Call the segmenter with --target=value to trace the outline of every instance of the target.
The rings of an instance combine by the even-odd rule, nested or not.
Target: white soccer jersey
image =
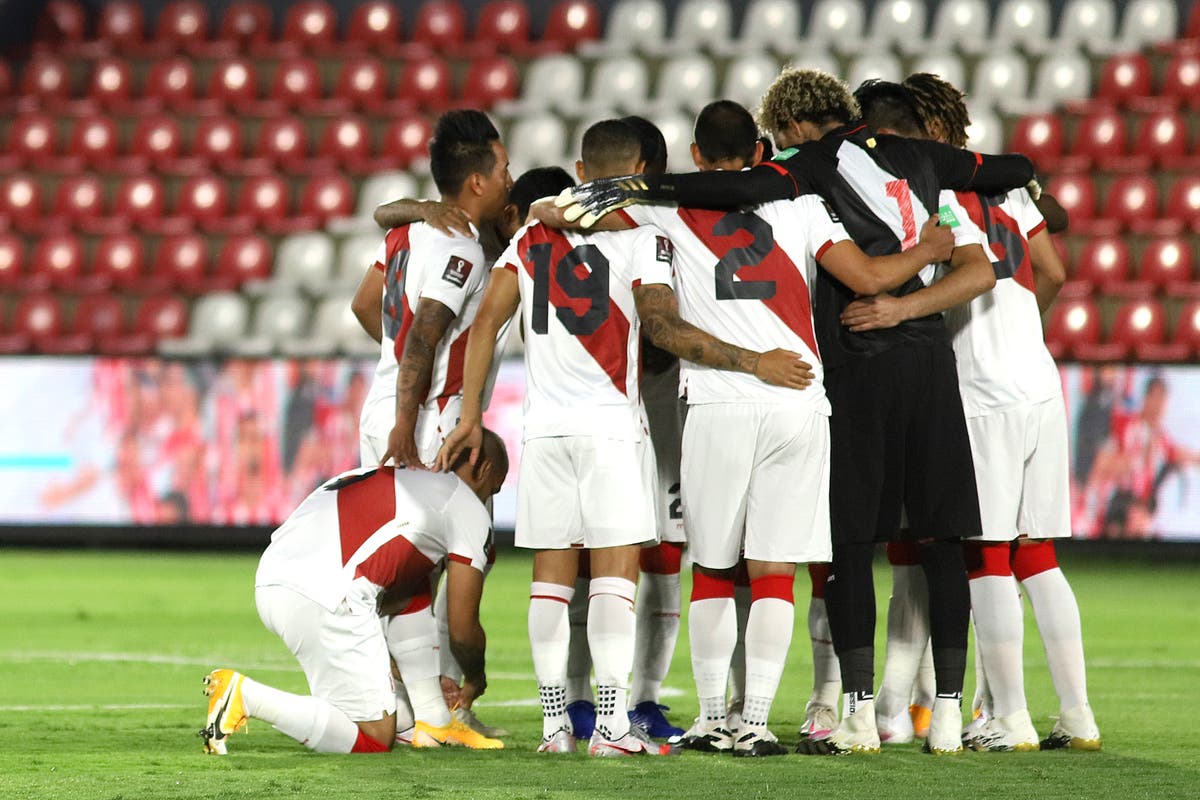
[[[332,612],[345,600],[357,608],[374,608],[382,591],[388,587],[427,589],[429,572],[446,557],[484,571],[492,526],[487,510],[466,484],[454,474],[385,468],[359,469],[337,476],[309,495],[275,532],[259,564],[255,586],[284,586],[306,597]]]
[[[468,329],[478,310],[486,277],[483,252],[477,238],[448,236],[422,222],[390,229],[378,250],[374,267],[384,273],[383,312],[383,334],[380,359],[364,408],[380,403],[394,403],[398,366],[403,353],[405,338],[414,318],[419,301],[423,297],[438,301],[455,313],[455,318],[436,351],[429,391],[421,406],[441,411],[450,398],[461,394]]]
[[[720,339],[757,352],[783,348],[799,353],[812,365],[817,379],[803,391],[772,386],[751,375],[682,361],[681,376],[689,405],[734,401],[802,403],[821,415],[830,413],[822,381],[823,374],[814,332],[809,286],[815,278],[817,261],[827,248],[850,237],[817,195],[806,195],[791,201],[778,201],[758,206],[752,213],[711,211],[660,206],[633,206],[620,213],[635,224],[655,224],[667,234],[676,247],[676,290],[683,318]]]
[[[639,441],[643,436],[640,415],[639,373],[640,327],[633,298],[633,288],[641,284],[672,284],[672,243],[656,229],[582,234],[555,230],[536,222],[521,229],[493,267],[509,269],[518,276],[525,341],[527,384],[524,419],[524,439],[553,436],[592,435]]]
[[[984,232],[997,280],[995,288],[966,304],[946,311],[946,322],[952,334],[965,414],[968,418],[1023,404],[1040,402],[1062,395],[1059,372],[1044,342],[1029,249],[1028,240],[1046,226],[1043,218],[1025,189],[1017,189],[1006,194],[988,197],[972,193],[958,193],[958,200],[973,223]]]

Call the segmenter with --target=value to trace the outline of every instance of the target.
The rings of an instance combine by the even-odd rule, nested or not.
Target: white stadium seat
[[[689,52],[699,48],[712,49],[731,40],[733,23],[729,0],[683,0],[677,8],[669,48],[673,52]]]
[[[1027,59],[1016,53],[1009,51],[997,51],[981,59],[975,66],[973,79],[968,94],[975,100],[993,103],[1002,98],[1013,99],[1023,99],[1027,96],[1029,80]]]
[[[569,54],[552,54],[535,59],[530,64],[522,82],[522,91],[520,99],[497,104],[497,112],[499,116],[512,117],[524,113],[547,109],[555,109],[569,112],[576,107],[585,90],[585,68],[581,59]]]
[[[551,113],[537,113],[521,117],[511,127],[505,140],[507,144],[510,161],[510,168],[514,179],[530,167],[558,165],[566,161],[568,144],[566,129],[561,119]]]
[[[764,93],[779,73],[779,64],[775,59],[767,55],[760,53],[745,55],[729,63],[726,70],[720,94],[721,98],[733,100],[742,104],[752,111],[758,106]]]
[[[254,323],[250,335],[232,344],[234,351],[240,355],[262,357],[283,349],[286,343],[300,341],[308,337],[309,301],[295,294],[276,294],[263,299],[256,308]]]
[[[384,239],[385,232],[377,228],[374,233],[364,232],[347,237],[342,240],[338,250],[336,271],[333,282],[340,287],[356,287],[363,277],[367,269],[372,267],[380,245]]]
[[[806,39],[810,44],[822,47],[831,47],[836,50],[853,50],[858,47],[863,37],[865,22],[865,14],[861,0],[818,0],[811,12],[806,33]]]
[[[1123,4],[1124,12],[1119,31],[1119,42],[1128,49],[1138,50],[1145,46],[1175,39],[1178,34],[1178,8],[1174,0],[1132,0]]]
[[[816,49],[812,49],[796,55],[791,59],[789,65],[796,68],[820,70],[835,75],[840,75],[841,71],[836,57],[827,51]]]
[[[887,47],[924,39],[927,19],[925,0],[877,0],[872,10],[869,34],[864,46],[873,48],[882,45]]]
[[[658,0],[619,0],[609,11],[604,38],[598,42],[585,42],[580,45],[579,52],[587,57],[657,47],[667,40],[667,12],[663,3]]]
[[[846,81],[852,91],[865,81],[872,78],[893,81],[900,81],[904,76],[903,70],[897,58],[885,52],[862,55],[852,61],[846,72]]]
[[[1056,41],[1059,45],[1082,46],[1093,52],[1100,53],[1112,52],[1117,27],[1116,13],[1112,0],[1069,0],[1060,13]]]
[[[238,292],[215,292],[201,296],[195,303],[191,311],[188,334],[185,338],[161,341],[157,350],[165,355],[200,355],[229,350],[244,338],[249,316],[246,299]]]
[[[661,66],[658,73],[653,107],[664,111],[684,109],[696,112],[715,97],[716,77],[713,65],[709,57],[700,52],[672,58]]]
[[[642,60],[625,55],[612,57],[599,62],[593,67],[585,109],[589,112],[602,108],[616,108],[631,113],[638,113],[646,103],[649,82],[646,66]]]
[[[968,139],[967,145],[970,149],[985,153],[999,153],[1004,152],[1004,134],[1003,125],[999,117],[989,108],[984,104],[976,105],[968,103],[968,108],[972,123],[967,129]]]
[[[1016,46],[1030,53],[1043,53],[1050,47],[1051,11],[1047,0],[1005,0],[996,11],[990,40],[991,44],[999,47],[1008,46]]]
[[[380,345],[365,333],[351,309],[352,294],[344,293],[327,297],[319,301],[312,316],[308,336],[282,342],[280,348],[285,354],[295,356],[313,356],[330,355],[337,352],[349,355],[366,356],[379,356]]]
[[[247,284],[246,290],[252,293],[261,293],[275,291],[292,291],[300,287],[316,295],[325,289],[331,278],[335,257],[333,241],[327,234],[315,231],[290,235],[283,239],[277,247],[272,277],[269,281],[255,284]]]
[[[949,51],[933,51],[917,58],[911,63],[910,71],[914,73],[931,73],[939,76],[956,87],[964,90],[966,86],[966,72],[960,57]]]
[[[1091,91],[1091,67],[1087,58],[1076,52],[1057,52],[1044,57],[1039,64],[1035,75],[1030,97],[1034,100],[1051,106],[1065,100],[1080,99],[1089,96]]]
[[[693,118],[678,112],[657,114],[652,118],[662,132],[667,145],[668,159],[668,169],[673,172],[693,172],[695,167],[691,157],[690,145],[693,140]]]
[[[798,49],[800,39],[801,13],[797,0],[752,0],[744,12],[739,37],[728,46],[728,54],[755,54],[767,47],[779,54],[793,53]]]
[[[371,219],[376,208],[380,205],[397,199],[415,197],[418,188],[416,179],[404,172],[388,172],[370,176],[363,181],[359,194],[356,210],[356,217]]]
[[[922,39],[909,44],[901,43],[902,49],[910,53],[924,52],[929,49],[946,50],[957,47],[968,52],[977,52],[985,46],[988,38],[991,15],[988,0],[943,0],[937,6],[929,39]]]

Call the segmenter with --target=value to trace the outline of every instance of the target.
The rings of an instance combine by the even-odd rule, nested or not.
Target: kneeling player
[[[507,455],[500,437],[486,430],[479,459],[472,465],[462,458],[450,474],[384,468],[355,470],[337,477],[313,492],[275,533],[260,562],[256,578],[256,603],[264,625],[286,643],[304,669],[313,696],[301,696],[274,689],[230,669],[216,669],[205,680],[209,703],[207,724],[201,732],[207,753],[225,754],[227,736],[243,728],[249,716],[263,720],[317,752],[381,752],[391,749],[396,735],[396,699],[388,651],[403,648],[404,641],[389,641],[379,614],[381,600],[400,608],[411,598],[428,598],[430,573],[444,560],[449,588],[450,645],[464,672],[463,698],[471,701],[486,690],[484,650],[487,639],[478,617],[491,525],[483,501],[498,491],[508,470]],[[407,685],[416,707],[427,697],[440,719],[417,719],[413,742],[417,745],[461,744],[478,748],[501,748],[502,742],[481,736],[450,717],[441,697],[436,668],[428,679]]]

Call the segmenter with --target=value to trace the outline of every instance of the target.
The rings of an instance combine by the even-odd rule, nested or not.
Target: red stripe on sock
[[[811,583],[811,598],[824,599],[826,583],[830,573],[830,566],[828,563],[808,564],[808,571]]]
[[[692,602],[709,599],[734,598],[734,581],[730,578],[717,578],[703,573],[698,570],[693,570],[693,583],[691,597]]]
[[[353,753],[381,753],[388,752],[388,746],[372,738],[360,730],[351,751]]]
[[[678,574],[681,570],[682,550],[682,544],[673,542],[662,542],[652,547],[641,548],[640,557],[640,571],[651,574],[670,575]]]
[[[794,604],[794,575],[772,574],[759,577],[751,580],[751,592],[752,602],[769,598],[778,599]]]
[[[555,601],[560,602],[566,605],[570,605],[567,599],[561,597],[544,595],[531,595],[529,599],[533,600],[538,599]]]
[[[1006,577],[1012,576],[1013,572],[1010,566],[1010,542],[991,542],[969,541],[963,543],[964,551],[964,560],[967,567],[968,579],[972,580],[988,576]]]
[[[1059,567],[1053,540],[1043,540],[1041,541],[1028,541],[1018,545],[1012,555],[1011,560],[1012,573],[1018,580],[1023,581],[1030,577]]]
[[[898,566],[916,566],[921,563],[918,545],[914,541],[901,540],[897,541],[889,541],[886,546],[887,557],[890,564]]]

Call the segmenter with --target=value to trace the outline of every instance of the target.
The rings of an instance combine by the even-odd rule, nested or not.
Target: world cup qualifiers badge
[[[467,279],[473,267],[472,263],[458,256],[451,256],[444,271],[442,278],[460,288],[464,286]]]

